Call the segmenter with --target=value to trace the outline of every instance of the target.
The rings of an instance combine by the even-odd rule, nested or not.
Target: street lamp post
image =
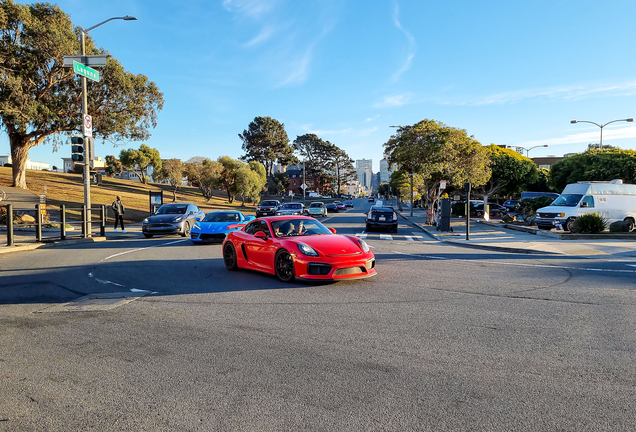
[[[590,123],[595,125],[599,127],[600,129],[600,139],[599,150],[602,150],[603,128],[608,125],[612,123],[624,121],[627,122],[633,122],[635,118],[631,117],[630,118],[614,120],[601,125],[601,124],[596,123],[591,121],[582,121],[574,119],[573,118],[570,122],[571,124],[582,123]]]
[[[91,162],[93,157],[92,150],[92,137],[86,139],[84,164],[84,204],[87,212],[86,215],[86,226],[87,228],[84,234],[85,237],[91,237],[91,208],[90,185],[90,174]],[[137,20],[136,17],[127,16],[121,17],[113,17],[87,29],[79,27],[81,40],[81,55],[83,58],[86,54],[85,41],[85,37],[88,32],[112,20],[120,19],[125,20]],[[81,77],[82,85],[82,118],[88,114],[87,101],[87,78],[84,76]]]
[[[539,145],[528,148],[526,148],[518,146],[514,146],[517,150],[518,152],[519,150],[517,149],[520,149],[526,151],[526,157],[530,158],[529,157],[529,151],[535,148],[540,147],[547,147],[550,145],[545,144],[543,145]],[[512,147],[513,146],[508,146],[508,147]]]

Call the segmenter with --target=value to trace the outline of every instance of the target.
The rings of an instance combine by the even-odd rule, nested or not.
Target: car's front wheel
[[[565,225],[565,229],[570,232],[572,232],[576,218],[568,218],[566,221]]]
[[[292,256],[287,250],[281,249],[276,253],[275,260],[275,271],[276,275],[281,281],[286,282],[292,282],[295,278],[294,262]]]
[[[149,234],[145,233],[143,234],[145,238],[152,238],[153,236],[153,234]]]
[[[238,270],[236,251],[232,243],[227,241],[223,249],[223,256],[224,262],[226,269],[230,271],[234,271]]]
[[[182,234],[182,237],[185,237],[190,236],[190,224],[187,222],[185,222],[184,225],[184,229]]]

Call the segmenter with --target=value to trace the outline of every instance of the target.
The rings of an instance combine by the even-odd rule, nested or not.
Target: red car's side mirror
[[[329,228],[329,231],[334,234],[336,234],[336,229],[334,228]]]
[[[260,231],[256,233],[253,235],[257,238],[264,240],[266,240],[268,237],[266,233],[262,231]]]

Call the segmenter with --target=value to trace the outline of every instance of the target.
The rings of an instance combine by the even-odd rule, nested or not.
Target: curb
[[[87,238],[63,240],[43,243],[39,243],[17,244],[13,246],[8,246],[0,247],[0,254],[7,253],[27,251],[36,249],[70,245],[75,244],[92,243],[106,241],[106,237],[90,237],[92,238]]]
[[[489,250],[502,252],[517,253],[530,254],[545,255],[543,254],[552,255],[562,255],[559,253],[550,252],[544,251],[537,251],[529,249],[514,248],[479,244],[459,243],[453,240],[449,239],[445,239],[438,236],[428,230],[418,223],[413,224],[419,228],[432,238],[436,240],[447,244],[451,244],[456,246],[468,248]]]

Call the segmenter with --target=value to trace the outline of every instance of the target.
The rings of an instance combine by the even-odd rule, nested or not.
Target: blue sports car
[[[223,242],[227,234],[232,231],[240,230],[249,222],[256,218],[252,215],[246,216],[238,211],[218,211],[207,214],[201,221],[199,217],[191,229],[190,234],[192,243]]]

